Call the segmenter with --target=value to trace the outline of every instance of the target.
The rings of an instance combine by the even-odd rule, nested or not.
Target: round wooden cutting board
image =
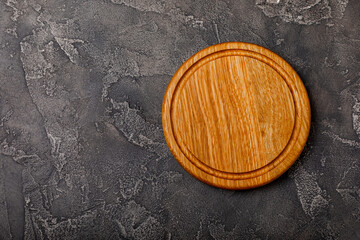
[[[296,161],[304,147],[309,133],[310,123],[310,106],[306,90],[301,80],[292,67],[283,59],[269,50],[253,44],[238,42],[230,42],[211,46],[198,52],[184,63],[174,75],[166,91],[163,103],[162,116],[164,134],[168,145],[172,153],[180,164],[191,174],[198,179],[213,186],[230,189],[247,189],[261,186],[270,182],[279,177]]]

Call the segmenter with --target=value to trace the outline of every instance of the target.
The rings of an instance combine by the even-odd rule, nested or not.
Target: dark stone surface
[[[262,0],[258,1],[202,0],[198,1],[152,0],[25,0],[5,0],[0,3],[0,239],[344,239],[360,239],[360,0]],[[164,139],[161,124],[161,106],[165,89],[175,71],[189,57],[206,46],[228,41],[243,41],[259,44],[279,54],[297,70],[307,88],[312,106],[312,127],[308,144],[296,164],[280,178],[267,186],[247,191],[228,191],[211,187],[196,180],[183,170],[169,152]]]

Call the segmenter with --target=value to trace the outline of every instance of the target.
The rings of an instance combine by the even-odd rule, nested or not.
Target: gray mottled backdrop
[[[0,5],[0,239],[263,239],[360,239],[360,0],[260,0],[256,1],[204,0],[194,1],[154,0],[1,0]],[[161,106],[165,89],[175,71],[189,57],[207,46],[226,41],[243,41],[259,44],[281,55],[296,69],[306,85],[312,105],[312,120],[311,131],[307,146],[296,164],[280,178],[267,186],[247,191],[230,191],[213,188],[194,179],[180,167],[169,151],[164,140],[161,123]]]

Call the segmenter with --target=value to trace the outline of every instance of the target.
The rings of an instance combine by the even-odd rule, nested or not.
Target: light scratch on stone
[[[162,129],[158,126],[151,124],[147,122],[138,114],[138,110],[130,108],[129,103],[127,102],[117,102],[113,99],[109,99],[113,107],[116,110],[114,116],[114,122],[117,129],[121,131],[128,140],[128,141],[141,147],[143,147],[155,153],[159,156],[158,160],[166,157],[170,155],[168,148],[163,138],[163,133]]]
[[[342,138],[339,136],[333,133],[328,131],[325,131],[322,133],[328,136],[334,140],[334,141],[338,141],[344,144],[351,146],[351,147],[360,148],[360,143],[353,140],[346,139]]]
[[[279,0],[257,0],[256,4],[263,12],[266,16],[271,17],[278,17],[286,22],[291,22],[304,25],[308,25],[317,24],[324,20],[335,18],[341,19],[343,16],[346,7],[348,3],[348,0],[329,1],[325,0],[308,1],[294,0],[283,0],[281,5]]]
[[[218,41],[218,43],[221,43],[220,36],[219,37],[218,27],[216,23],[214,21],[213,24],[216,37]]]
[[[289,175],[294,178],[297,189],[297,193],[302,207],[305,213],[313,219],[319,214],[326,211],[327,207],[329,203],[328,197],[326,191],[322,190],[316,181],[316,176],[307,172],[302,166],[298,167],[295,171]]]
[[[79,61],[79,54],[77,50],[74,46],[73,44],[76,43],[84,43],[84,41],[80,39],[69,39],[65,38],[55,37],[56,42],[58,43],[60,47],[68,57],[71,62],[75,64],[77,64]]]

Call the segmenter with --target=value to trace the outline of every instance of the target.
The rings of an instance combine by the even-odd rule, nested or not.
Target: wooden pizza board
[[[310,125],[310,105],[306,90],[300,78],[291,66],[282,58],[269,50],[254,44],[238,42],[230,42],[211,46],[198,52],[186,61],[174,75],[166,91],[163,103],[162,116],[164,135],[171,152],[184,169],[199,180],[214,186],[229,189],[247,189],[261,186],[270,182],[279,177],[296,161],[304,147],[309,133]]]

